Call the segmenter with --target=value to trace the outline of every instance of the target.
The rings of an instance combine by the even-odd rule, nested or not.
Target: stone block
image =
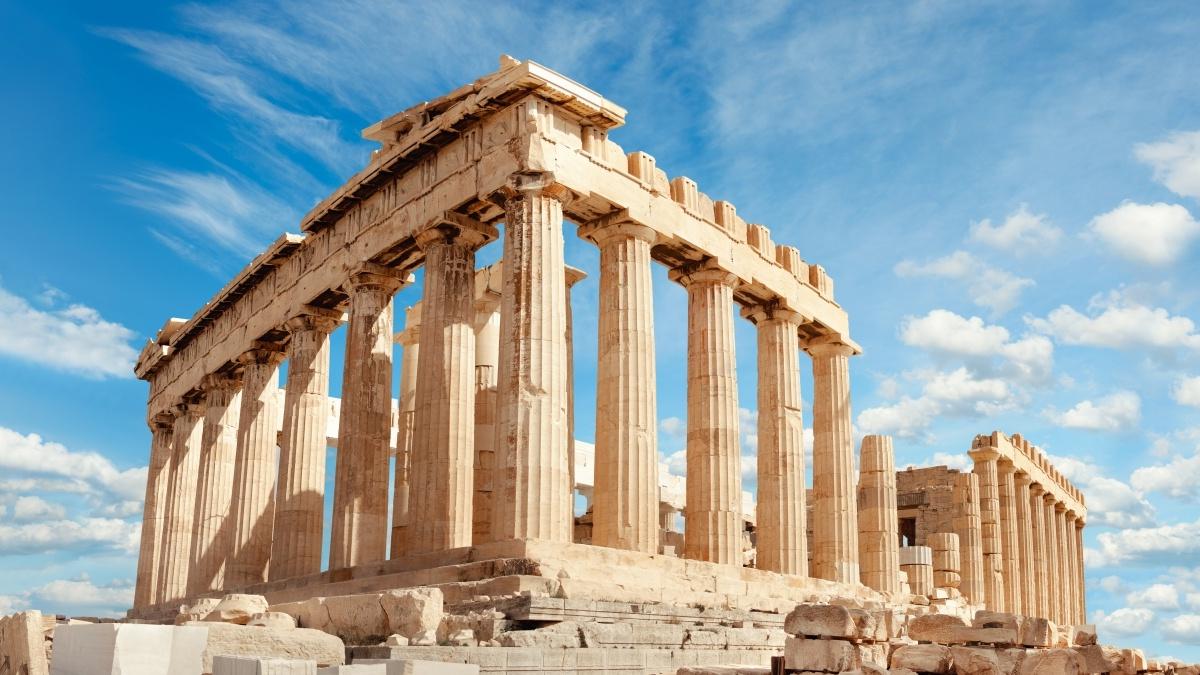
[[[203,673],[211,672],[213,658],[217,656],[247,656],[296,660],[312,660],[320,667],[339,665],[345,663],[345,646],[342,640],[334,635],[313,629],[300,628],[292,629],[281,629],[262,627],[253,627],[221,623],[193,623],[187,625],[208,627],[208,636],[203,658]]]
[[[996,612],[984,610],[979,610],[976,613],[971,625],[976,628],[999,628],[1008,629],[1018,633],[1021,631],[1023,617],[1013,614],[1001,612]]]
[[[382,663],[373,663],[369,664],[361,663],[363,664],[344,665],[324,667],[317,670],[317,675],[387,675],[387,667]]]
[[[500,635],[498,639],[500,645],[504,647],[517,647],[529,649],[574,649],[580,646],[579,636],[568,633],[540,630],[521,630],[507,632]]]
[[[712,665],[706,666],[683,667],[677,670],[675,675],[770,675],[771,671],[770,667],[756,666],[728,665]]]
[[[1018,668],[1025,654],[1024,649],[997,649],[981,647],[956,646],[951,648],[953,667],[956,675],[1012,675]]]
[[[270,607],[269,611],[289,614],[295,619],[298,627],[314,629],[332,633],[332,627],[324,597],[314,597],[301,602],[280,604]]]
[[[1085,672],[1086,664],[1083,657],[1078,653],[1070,649],[1033,650],[1027,653],[1019,666],[1018,675],[1080,675]]]
[[[633,641],[633,627],[627,623],[609,623],[585,622],[579,625],[579,631],[583,641],[583,646],[593,648],[620,645],[630,645]]]
[[[1147,660],[1142,650],[1127,648],[1121,651],[1123,672],[1130,675],[1146,669],[1147,665]]]
[[[950,648],[935,644],[900,645],[891,655],[890,662],[890,668],[905,668],[916,672],[946,674],[951,672],[953,660]]]
[[[411,638],[424,631],[436,631],[441,622],[444,611],[444,596],[440,589],[423,587],[418,588],[388,591],[381,596],[381,604],[386,615],[390,633],[397,633]]]
[[[352,668],[359,665],[377,667],[382,666],[383,671],[373,671],[363,675],[477,675],[480,671],[480,666],[476,664],[460,663],[405,658],[404,659],[370,660],[356,660]]]
[[[1044,618],[1038,617],[1025,617],[1021,624],[1018,643],[1030,647],[1054,647],[1059,641],[1055,624]]]
[[[275,659],[265,659],[253,657],[218,656],[213,658],[213,668],[212,675],[316,675],[317,667],[314,661]]]
[[[389,629],[389,619],[383,608],[380,594],[362,594],[360,595],[332,596],[325,598],[324,604],[329,616],[331,632],[350,644],[376,644],[392,633],[403,633],[401,631]]]
[[[5,664],[11,673],[26,673],[30,675],[47,675],[49,666],[47,662],[43,636],[43,623],[45,619],[39,611],[27,611],[0,618],[0,656],[5,659],[0,664]]]
[[[268,604],[264,596],[244,594],[230,594],[223,597],[209,613],[202,620],[208,622],[220,622],[245,625],[256,614],[268,612]]]
[[[794,670],[835,673],[857,669],[861,664],[860,654],[855,644],[846,640],[830,639],[813,639],[801,637],[789,637],[786,642],[784,651],[785,667],[789,670]]]
[[[173,626],[109,623],[105,624],[82,624],[57,626],[55,633],[53,659],[50,672],[54,675],[96,675],[100,673],[115,675],[196,675],[211,672],[211,668],[202,664],[207,632],[204,626]]]
[[[1074,651],[1080,655],[1084,661],[1083,673],[1114,673],[1122,671],[1122,656],[1120,651],[1115,648],[1097,645],[1075,646]]]
[[[174,621],[175,625],[182,625],[191,621],[200,621],[205,619],[220,603],[220,599],[216,598],[201,598],[191,605],[181,607]]]
[[[956,616],[945,614],[927,614],[909,619],[907,633],[910,638],[922,642],[935,642],[945,644],[952,644],[958,631],[968,628],[964,620]]]
[[[265,613],[254,614],[246,625],[257,627],[265,627],[287,629],[293,629],[297,627],[296,619],[287,613],[279,612],[263,612]]]
[[[865,610],[837,605],[803,604],[793,609],[785,618],[784,629],[789,635],[819,637],[833,637],[845,639],[874,639],[876,631],[876,618]]]
[[[1082,624],[1074,626],[1073,644],[1081,646],[1095,645],[1097,641],[1096,625],[1088,624]]]
[[[724,628],[702,627],[687,629],[683,644],[683,649],[725,649],[728,645],[728,639]]]

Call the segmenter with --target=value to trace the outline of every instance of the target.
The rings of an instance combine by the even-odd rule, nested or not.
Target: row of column
[[[1084,522],[1041,485],[1033,482],[1029,475],[1019,470],[994,447],[981,446],[970,451],[979,485],[982,540],[982,583],[976,588],[964,591],[973,601],[982,603],[992,610],[1040,616],[1062,623],[1072,624],[1086,622],[1082,534]]]
[[[228,373],[207,378],[196,396],[152,421],[154,435],[135,605],[141,606],[264,581],[318,573],[321,559],[330,334],[339,321],[329,310],[307,307],[284,325],[290,336],[285,353],[275,344],[254,345]],[[491,538],[572,541],[569,354],[563,256],[563,201],[568,193],[542,174],[514,176],[507,201],[497,372]],[[425,256],[425,282],[411,420],[414,437],[397,468],[397,501],[409,485],[421,485],[421,499],[406,499],[390,533],[394,556],[471,545],[476,388],[473,289],[476,249],[497,235],[493,227],[449,213],[416,236]],[[650,247],[655,239],[651,229],[616,219],[594,224],[582,233],[601,248],[595,526],[595,544],[655,553],[658,546],[657,454]],[[389,268],[364,263],[347,280],[349,312],[330,543],[331,570],[385,559],[389,539],[387,493],[392,398],[392,297],[406,280]],[[672,272],[689,295],[687,557],[741,565],[740,461],[733,322],[734,275],[708,262]],[[781,572],[806,574],[805,501],[799,372],[799,315],[767,306],[750,313],[760,332],[759,566]],[[816,526],[813,576],[850,583],[859,581],[848,371],[849,346],[828,340],[805,345],[814,363],[814,490]],[[289,370],[282,411],[277,409],[278,365],[287,357]],[[284,428],[277,450],[275,432],[281,414]]]

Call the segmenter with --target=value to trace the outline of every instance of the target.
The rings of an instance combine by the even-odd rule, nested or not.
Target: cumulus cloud
[[[1055,455],[1050,458],[1052,463],[1074,484],[1087,494],[1088,519],[1089,525],[1101,525],[1120,528],[1147,527],[1155,524],[1155,509],[1139,490],[1128,484],[1105,474],[1095,463],[1086,462],[1076,457]]]
[[[0,469],[10,476],[17,472],[30,475],[29,484],[47,486],[43,479],[60,482],[72,492],[110,495],[129,501],[140,501],[144,495],[146,467],[118,470],[109,459],[97,453],[73,451],[58,443],[44,440],[37,434],[26,435],[0,426]],[[24,482],[15,476],[12,481],[17,487]]]
[[[1169,642],[1193,645],[1200,645],[1200,614],[1181,614],[1165,619],[1159,624],[1162,634]]]
[[[139,548],[140,525],[120,519],[88,517],[77,520],[55,520],[15,525],[0,525],[0,555],[13,555],[43,553],[54,551],[111,550],[136,555]]]
[[[87,574],[75,579],[54,580],[17,595],[0,596],[0,616],[12,612],[34,607],[48,614],[58,614],[86,616],[121,617],[132,604],[134,588],[129,580],[115,580],[105,585],[95,585]]]
[[[1032,335],[1016,340],[1011,340],[1009,331],[1002,326],[986,324],[980,317],[967,318],[945,309],[936,309],[921,317],[906,317],[901,324],[901,339],[905,344],[923,349],[934,354],[970,359],[977,370],[993,370],[1031,381],[1043,380],[1049,376],[1053,365],[1053,344],[1044,336]],[[999,366],[988,365],[993,358],[999,360]]]
[[[1167,463],[1140,467],[1131,474],[1130,481],[1135,488],[1143,492],[1161,493],[1173,498],[1194,501],[1200,494],[1200,452],[1187,457],[1176,457]]]
[[[1044,214],[1035,214],[1029,211],[1027,205],[1022,204],[1017,210],[1009,215],[1003,223],[994,226],[988,218],[972,224],[970,228],[970,238],[974,241],[996,248],[1019,254],[1028,253],[1044,253],[1053,248],[1062,237],[1062,230],[1050,223]]]
[[[671,436],[682,436],[686,430],[686,424],[684,420],[678,417],[664,417],[659,424],[661,430]]]
[[[1097,627],[1097,631],[1102,635],[1128,638],[1140,635],[1146,632],[1154,618],[1154,613],[1148,609],[1134,608],[1121,608],[1109,613],[1099,610],[1093,613],[1093,622]]]
[[[0,354],[50,368],[98,379],[109,378],[131,378],[137,351],[129,344],[135,333],[123,325],[105,320],[96,309],[80,304],[46,309],[35,308],[26,300],[0,287]]]
[[[1088,400],[1081,401],[1071,408],[1061,413],[1052,408],[1046,409],[1046,416],[1060,426],[1068,428],[1112,432],[1125,431],[1137,426],[1141,416],[1141,399],[1134,391],[1118,391],[1095,401]]]
[[[1162,583],[1156,583],[1145,588],[1130,592],[1126,596],[1126,603],[1131,607],[1155,610],[1177,610],[1180,606],[1178,591],[1174,586]]]
[[[1178,404],[1193,407],[1200,408],[1200,377],[1182,377],[1177,380],[1171,392],[1172,397]]]
[[[22,522],[28,522],[50,520],[60,520],[66,516],[66,508],[59,504],[54,504],[36,496],[19,496],[13,504],[13,519]]]
[[[1066,304],[1054,309],[1044,318],[1026,317],[1026,322],[1035,331],[1050,336],[1062,344],[1123,349],[1140,347],[1161,350],[1183,348],[1200,350],[1200,336],[1193,321],[1187,317],[1171,315],[1166,309],[1146,306],[1121,289],[1092,297],[1087,315]]]
[[[1113,210],[1095,217],[1088,225],[1089,231],[1117,254],[1135,262],[1155,266],[1168,265],[1177,261],[1200,233],[1200,225],[1182,205],[1160,203],[1142,204],[1126,201]]]
[[[1200,199],[1200,131],[1174,133],[1162,141],[1135,145],[1134,152],[1136,157],[1153,168],[1155,179],[1162,183],[1169,189],[1179,195]]]
[[[1101,567],[1115,567],[1125,565],[1168,564],[1173,561],[1185,563],[1195,560],[1200,553],[1200,520],[1149,527],[1137,527],[1116,531],[1099,533],[1096,537],[1097,548],[1086,550],[1085,554],[1088,566]]]
[[[894,268],[895,274],[902,278],[925,277],[947,279],[963,282],[966,286],[973,302],[977,305],[991,309],[995,314],[1001,314],[1015,307],[1023,290],[1035,284],[1033,280],[1017,276],[988,264],[965,251],[960,250],[944,257],[921,263],[910,260],[901,261]]]
[[[979,377],[963,366],[951,371],[920,371],[908,374],[910,378],[922,383],[921,395],[915,397],[903,396],[896,402],[863,410],[857,418],[857,426],[865,434],[890,434],[902,437],[917,437],[922,435],[938,416],[948,416],[972,418],[989,416],[1014,408],[1019,401],[1019,396],[1006,380],[993,377]]]

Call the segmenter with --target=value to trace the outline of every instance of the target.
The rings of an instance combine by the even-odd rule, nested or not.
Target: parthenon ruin
[[[322,598],[436,584],[463,613],[487,607],[511,622],[581,620],[636,614],[777,625],[798,601],[844,596],[905,605],[913,602],[1018,613],[1070,624],[1085,624],[1082,542],[1085,497],[1024,437],[996,432],[973,439],[970,474],[939,467],[896,471],[891,438],[867,435],[856,455],[851,418],[849,358],[860,352],[826,271],[681,175],[671,179],[645,151],[626,152],[608,137],[626,111],[583,86],[536,63],[505,59],[496,73],[372,125],[363,135],[381,145],[365,168],[303,218],[299,235],[282,235],[188,320],[170,319],[141,353],[135,372],[151,386],[146,418],[153,433],[133,618],[171,620],[182,606],[232,591],[260,594],[284,609]],[[652,272],[656,262],[687,292],[686,487],[671,498],[659,461]],[[575,451],[571,294],[582,273],[565,264],[566,223],[600,250],[595,454]],[[734,323],[740,315],[757,328],[757,491],[751,500],[742,493]],[[330,398],[330,341],[339,328],[346,335],[340,399]],[[423,269],[422,301],[394,322],[393,296]],[[802,390],[811,381],[813,443],[810,490],[803,446]],[[478,268],[475,251],[502,236],[502,262]],[[336,447],[333,495],[325,495],[326,455]],[[589,497],[587,514],[575,514],[580,491]],[[811,361],[811,380],[801,375],[801,352]],[[674,531],[672,514],[682,507],[683,532]]]

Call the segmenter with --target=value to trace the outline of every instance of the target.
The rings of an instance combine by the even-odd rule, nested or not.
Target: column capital
[[[1026,473],[1022,471],[1015,471],[1014,479],[1017,486],[1027,485],[1031,485],[1032,481],[1030,476]]]
[[[1055,498],[1054,507],[1056,512],[1061,514],[1066,512],[1067,508],[1065,504]]]
[[[294,316],[284,322],[283,327],[290,333],[315,330],[325,333],[331,333],[344,319],[344,313],[339,310],[329,309],[305,304]]]
[[[461,245],[474,251],[498,237],[498,231],[493,225],[487,224],[463,214],[452,211],[447,211],[432,219],[419,229],[415,237],[417,245],[424,251],[431,245],[438,243]]]
[[[590,240],[598,246],[603,248],[608,242],[626,239],[633,239],[644,241],[652,246],[658,241],[658,232],[651,227],[637,222],[630,218],[625,208],[601,217],[578,228],[579,237]]]
[[[791,324],[797,328],[805,322],[805,317],[799,313],[781,306],[780,300],[776,299],[762,304],[743,308],[741,312],[742,316],[760,327],[764,323],[776,321]]]
[[[712,258],[708,258],[702,261],[689,263],[671,270],[668,275],[671,280],[687,288],[693,285],[703,285],[708,284],[715,285],[736,286],[738,278],[735,274],[723,268]]]
[[[250,349],[237,356],[237,362],[243,366],[254,365],[276,365],[280,363],[286,358],[286,354],[281,345],[265,342],[255,341]]]
[[[499,192],[505,205],[512,201],[533,196],[551,198],[565,205],[574,199],[574,193],[564,185],[556,181],[555,175],[551,172],[517,172],[510,175],[507,182],[507,186]]]
[[[240,372],[220,372],[208,374],[202,377],[199,389],[204,393],[207,399],[217,395],[230,396],[242,387],[242,378]]]
[[[393,338],[394,342],[406,346],[418,345],[420,340],[420,325],[410,326],[401,331],[394,334]]]
[[[968,455],[977,463],[981,462],[998,460],[1001,456],[999,449],[991,446],[979,446],[968,451]]]
[[[1045,489],[1040,483],[1035,482],[1031,482],[1030,487],[1030,492],[1032,497],[1038,498],[1045,494],[1046,494]]]
[[[1085,518],[1077,514],[1075,521],[1075,525],[1076,529],[1082,530],[1086,525]]]
[[[565,279],[566,287],[569,289],[588,276],[583,270],[569,266],[565,266]]]
[[[395,269],[369,262],[361,262],[351,270],[344,285],[347,291],[352,294],[360,291],[371,290],[382,290],[391,294],[413,281],[413,276]]]
[[[1042,495],[1042,498],[1045,503],[1049,505],[1053,505],[1058,503],[1057,497],[1049,491],[1045,491]]]
[[[831,356],[849,356],[860,353],[855,346],[848,344],[842,340],[840,336],[835,334],[829,334],[813,338],[802,344],[802,348],[812,357]]]
[[[205,406],[202,402],[188,401],[184,401],[171,406],[172,416],[174,420],[184,417],[190,417],[198,419],[204,415]]]
[[[998,461],[997,468],[999,473],[1004,474],[1014,474],[1014,481],[1015,479],[1015,475],[1017,471],[1014,463],[1008,458],[1004,456],[1001,456]]]
[[[175,415],[169,412],[161,412],[154,415],[149,421],[149,426],[153,432],[164,431],[172,430],[175,420]]]

